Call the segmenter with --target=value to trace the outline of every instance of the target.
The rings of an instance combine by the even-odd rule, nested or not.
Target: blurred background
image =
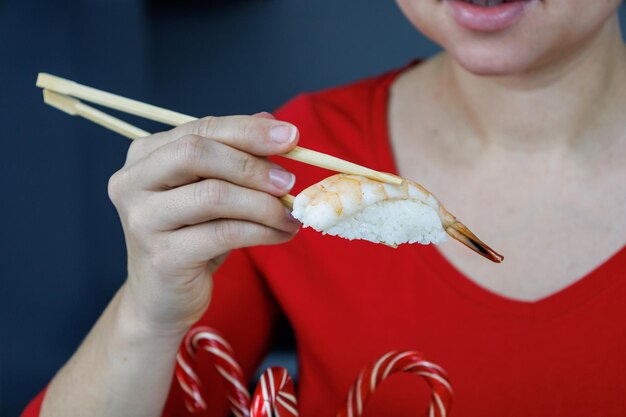
[[[43,71],[195,116],[251,113],[273,109],[300,92],[317,90],[373,75],[435,53],[438,49],[417,32],[404,19],[393,0],[193,0],[179,1],[153,0],[0,0],[0,182],[1,232],[0,295],[0,417],[15,417],[67,360],[125,278],[126,261],[122,231],[106,190],[109,176],[122,166],[129,141],[84,120],[73,118],[43,104],[40,90],[34,87],[37,72]],[[289,327],[284,324],[277,335],[275,349],[267,362],[295,366]],[[124,116],[128,120],[152,131],[163,127]]]

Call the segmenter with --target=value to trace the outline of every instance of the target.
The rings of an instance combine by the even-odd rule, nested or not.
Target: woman
[[[128,279],[74,356],[24,414],[30,416],[186,416],[179,388],[171,384],[176,351],[185,333],[196,322],[213,325],[226,334],[248,374],[254,370],[266,347],[274,318],[284,313],[294,327],[300,358],[300,403],[302,416],[333,416],[359,368],[390,349],[419,349],[448,370],[455,388],[455,415],[624,416],[626,376],[626,267],[626,163],[626,120],[626,56],[617,18],[618,0],[523,0],[504,3],[498,0],[397,0],[413,25],[444,47],[445,52],[425,62],[341,88],[296,98],[276,113],[203,119],[133,143],[124,167],[111,178],[109,193],[119,212],[128,246]],[[470,227],[507,257],[502,265],[492,265],[454,242],[437,248],[408,246],[395,251],[383,246],[324,237],[306,230],[293,239],[299,227],[276,197],[291,191],[296,171],[301,188],[326,174],[298,164],[277,165],[264,157],[291,150],[300,136],[316,149],[420,181],[437,194]],[[401,376],[388,381],[370,404],[369,415],[412,416],[427,400],[419,381]],[[223,404],[211,398],[208,415],[223,415]],[[217,381],[206,383],[219,398]]]

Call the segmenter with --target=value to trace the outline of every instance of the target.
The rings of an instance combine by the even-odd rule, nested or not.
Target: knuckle
[[[144,138],[139,138],[132,141],[129,148],[127,155],[127,160],[135,160],[140,158],[144,156],[149,153],[149,145],[148,140],[149,136]]]
[[[280,218],[283,214],[277,208],[281,210],[279,202],[277,205],[276,199],[265,194],[264,193],[262,202],[259,207],[261,212],[265,218],[270,219]]]
[[[216,206],[225,204],[228,199],[228,188],[225,182],[218,180],[210,179],[198,183],[194,191],[194,198],[196,203],[200,205],[212,205]]]
[[[241,239],[244,233],[244,229],[243,224],[239,222],[231,221],[227,220],[216,223],[215,230],[215,238],[218,243],[222,246],[227,248],[234,247]]]
[[[238,136],[246,142],[251,142],[255,140],[255,125],[256,119],[249,117],[242,117],[238,124]]]
[[[214,134],[218,121],[218,117],[212,116],[207,116],[197,121],[193,122],[193,126],[191,130],[192,134],[203,137],[207,138],[211,138]]]
[[[203,138],[199,136],[195,135],[185,135],[176,141],[175,150],[175,154],[178,159],[185,161],[194,161],[198,160],[202,158],[204,154]]]
[[[122,201],[122,197],[127,186],[127,176],[126,171],[122,169],[113,174],[109,179],[107,189],[109,198],[116,206]]]
[[[258,175],[258,166],[257,161],[255,157],[249,154],[244,153],[239,159],[238,163],[239,167],[239,172],[243,180],[249,181],[255,179]]]
[[[147,219],[141,210],[133,210],[128,213],[126,217],[126,225],[130,234],[136,238],[140,237],[147,233]]]

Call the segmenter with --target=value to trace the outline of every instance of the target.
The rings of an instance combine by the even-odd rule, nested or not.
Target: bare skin
[[[299,228],[299,223],[293,219],[277,197],[286,194],[293,185],[293,176],[263,157],[286,152],[297,143],[297,129],[265,113],[256,116],[234,116],[205,119],[135,141],[131,146],[125,166],[112,177],[109,186],[109,194],[117,209],[124,229],[128,254],[128,278],[79,349],[51,382],[41,409],[41,416],[142,416],[151,417],[160,415],[170,387],[177,349],[185,333],[200,317],[209,305],[213,274],[231,249],[248,246],[283,243],[291,239]]]
[[[439,251],[473,281],[495,293],[519,300],[534,301],[558,292],[586,275],[626,244],[626,183],[626,121],[622,115],[626,105],[626,55],[616,19],[611,19],[593,41],[576,53],[576,65],[559,62],[532,75],[501,77],[478,77],[465,71],[446,53],[403,74],[393,86],[390,107],[390,131],[395,154],[401,176],[417,179],[441,198],[450,210],[505,256],[505,262],[497,266],[484,261],[458,245],[441,245]]]
[[[538,300],[576,281],[623,246],[626,233],[626,163],[626,124],[622,116],[626,103],[626,56],[614,13],[620,0],[534,0],[532,13],[507,32],[484,35],[463,32],[450,21],[445,0],[397,0],[415,26],[444,46],[447,52],[403,74],[393,86],[390,107],[390,133],[401,175],[422,182],[479,234],[507,257],[502,265],[493,265],[459,245],[442,246],[441,252],[473,280],[497,293],[521,300]],[[134,142],[125,166],[110,179],[110,195],[117,208],[126,235],[129,277],[78,350],[52,381],[42,407],[41,416],[159,416],[169,389],[177,347],[188,328],[203,314],[210,302],[213,274],[229,250],[240,247],[287,242],[299,228],[276,197],[286,194],[293,184],[289,176],[281,175],[264,156],[286,152],[298,142],[294,127],[263,114],[257,117],[243,116],[205,119]],[[283,142],[272,140],[272,133],[282,133]]]

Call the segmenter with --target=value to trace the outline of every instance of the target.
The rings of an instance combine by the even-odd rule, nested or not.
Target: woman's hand
[[[124,167],[112,176],[109,185],[109,194],[118,211],[124,230],[128,254],[128,280],[122,290],[122,307],[151,331],[183,333],[204,313],[210,301],[213,273],[231,249],[250,246],[281,243],[290,240],[298,230],[299,224],[277,198],[289,192],[296,178],[264,157],[287,152],[296,145],[298,133],[294,125],[275,120],[268,112],[253,116],[209,117],[183,125],[172,130],[136,140],[131,146]]]

